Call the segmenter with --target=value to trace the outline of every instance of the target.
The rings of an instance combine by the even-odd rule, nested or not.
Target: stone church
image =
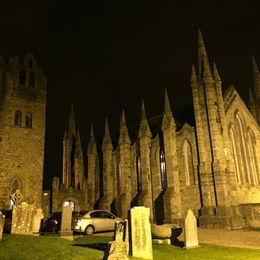
[[[76,212],[98,208],[107,209],[122,217],[127,217],[129,208],[138,205],[149,207],[151,221],[155,223],[181,223],[188,209],[192,209],[196,216],[201,227],[225,228],[240,228],[248,226],[260,226],[260,74],[255,59],[252,64],[254,84],[249,89],[249,103],[247,107],[232,85],[223,94],[221,79],[215,63],[211,64],[208,59],[202,36],[199,31],[198,38],[198,65],[192,66],[191,81],[191,88],[193,99],[193,110],[194,124],[186,123],[178,126],[178,119],[173,115],[168,96],[165,91],[164,109],[161,122],[154,127],[146,115],[144,102],[141,107],[139,131],[130,136],[126,116],[123,110],[120,121],[120,134],[116,145],[111,138],[108,121],[106,120],[102,145],[97,145],[92,126],[85,157],[79,131],[76,127],[73,108],[71,110],[63,141],[63,153],[62,178],[54,177],[51,194],[51,212],[61,211],[63,206],[71,206]],[[11,196],[17,189],[22,194],[23,200],[46,208],[46,200],[42,201],[43,192],[42,188],[44,153],[46,93],[46,79],[33,56],[29,54],[21,60],[13,58],[7,61],[0,57],[0,209],[11,208],[13,202]]]
[[[73,109],[70,115],[68,127],[65,133],[63,144],[63,173],[61,183],[56,176],[53,181],[52,194],[52,211],[60,211],[63,205],[70,205],[76,210],[89,210],[95,208],[107,209],[122,217],[127,217],[129,208],[136,205],[142,205],[150,208],[151,221],[157,223],[181,223],[188,209],[192,209],[198,218],[198,222],[201,227],[230,228],[234,229],[249,226],[260,225],[260,100],[260,74],[254,58],[252,66],[254,85],[249,88],[249,103],[247,107],[233,86],[228,87],[223,95],[222,90],[222,82],[215,63],[210,64],[202,36],[199,31],[198,38],[198,66],[192,66],[191,81],[191,89],[193,98],[194,124],[185,123],[178,129],[166,91],[161,125],[156,132],[151,132],[151,126],[146,117],[144,102],[142,104],[140,126],[135,138],[130,138],[125,114],[122,112],[120,123],[120,135],[116,147],[112,143],[107,119],[105,125],[104,137],[101,147],[97,147],[92,127],[87,152],[87,179],[84,175],[84,158],[79,133],[75,128]]]
[[[11,209],[13,202],[11,196],[17,189],[22,197],[21,199],[30,203],[36,203],[37,207],[41,206],[42,196],[43,169],[44,155],[45,129],[46,93],[46,79],[32,54],[28,54],[20,60],[16,57],[6,60],[0,56],[0,209]]]

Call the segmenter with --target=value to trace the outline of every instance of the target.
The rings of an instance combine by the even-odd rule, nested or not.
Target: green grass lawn
[[[36,237],[32,236],[12,235],[4,235],[3,239],[0,243],[0,259],[44,259],[103,259],[104,251],[107,242],[111,240],[111,237],[88,236],[80,237],[72,241],[62,239],[57,236],[42,236]],[[240,259],[260,259],[260,250],[234,248],[217,246],[203,245],[199,248],[187,250],[170,245],[153,245],[154,255],[154,259],[164,260],[179,259],[208,259],[212,260],[233,259],[239,260]],[[136,258],[130,258],[134,260]]]

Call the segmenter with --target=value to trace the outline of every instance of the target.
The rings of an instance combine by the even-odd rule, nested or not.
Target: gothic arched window
[[[234,161],[235,165],[236,178],[238,183],[241,183],[241,175],[238,158],[237,143],[236,137],[234,133],[234,131],[231,127],[229,130],[229,136],[231,141],[233,156]]]
[[[21,122],[22,114],[20,110],[16,110],[18,111],[15,111],[15,117],[14,122],[15,126],[21,126]]]
[[[248,140],[249,156],[252,173],[252,176],[253,182],[255,185],[259,184],[258,167],[257,163],[256,150],[256,141],[255,136],[252,130],[250,129],[248,129]]]
[[[238,113],[236,113],[235,118],[235,130],[237,138],[236,138],[238,142],[237,143],[238,148],[239,146],[238,152],[241,171],[243,173],[242,178],[246,184],[251,182],[249,174],[249,167],[248,163],[247,150],[245,136],[245,129],[243,121],[242,122],[241,118]]]
[[[27,113],[25,119],[25,127],[28,128],[32,128],[32,114],[31,113]]]
[[[185,182],[186,186],[195,185],[195,178],[194,171],[192,154],[192,150],[191,146],[187,140],[184,140],[182,147],[183,163],[184,172],[185,176]]]
[[[160,153],[160,163],[161,177],[162,189],[166,189],[167,185],[166,167],[166,163],[164,151],[162,150]]]

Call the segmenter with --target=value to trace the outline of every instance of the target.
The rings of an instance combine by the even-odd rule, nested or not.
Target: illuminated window
[[[69,200],[67,202],[66,200],[63,204],[63,207],[71,207],[74,212],[75,208],[75,203],[73,201]]]
[[[21,126],[21,119],[22,115],[21,111],[17,110],[16,112],[15,110],[15,118],[14,122],[15,126]]]
[[[167,186],[166,168],[166,166],[165,155],[163,151],[161,151],[160,156],[160,165],[161,175],[162,187],[164,190]]]
[[[27,113],[26,115],[25,122],[25,127],[28,128],[32,128],[32,114],[31,113]]]

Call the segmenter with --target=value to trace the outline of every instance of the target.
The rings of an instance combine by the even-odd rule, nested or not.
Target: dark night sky
[[[243,98],[247,99],[248,88],[252,86],[251,69],[251,56],[254,55],[260,67],[260,0],[226,1],[226,4],[219,1],[181,1],[177,4],[172,1],[135,1],[131,0],[105,1],[27,0],[1,1],[0,8],[0,54],[5,56],[16,55],[20,56],[28,52],[34,52],[48,79],[45,174],[45,188],[50,186],[52,176],[61,175],[61,163],[62,141],[70,106],[73,102],[85,152],[91,123],[93,122],[96,136],[102,136],[105,116],[108,116],[111,132],[114,136],[118,131],[120,112],[124,108],[129,126],[138,126],[141,99],[144,99],[148,118],[161,114],[163,107],[163,94],[166,87],[174,112],[191,103],[190,75],[192,63],[196,63],[197,31],[201,28],[210,61],[217,64],[224,88],[233,83]]]

